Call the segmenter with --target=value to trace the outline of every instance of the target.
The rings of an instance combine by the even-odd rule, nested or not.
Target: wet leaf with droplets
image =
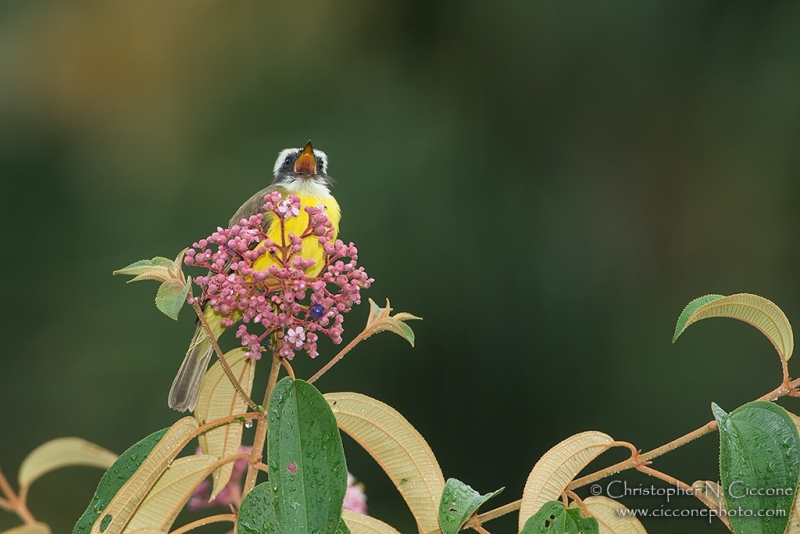
[[[240,534],[263,534],[273,532],[278,532],[272,494],[268,481],[254,487],[247,495],[242,503],[238,514],[237,531]]]
[[[500,493],[502,489],[484,495],[480,494],[471,487],[456,479],[450,478],[446,483],[439,504],[438,519],[442,534],[456,534],[470,517],[486,501]]]
[[[155,446],[169,429],[165,428],[150,435],[135,444],[125,451],[104,474],[88,507],[74,527],[73,534],[88,534],[91,530],[92,526],[111,500],[125,483],[141,465]]]
[[[342,506],[347,484],[347,472],[343,448],[335,417],[328,403],[315,387],[301,380],[291,380],[287,376],[276,385],[269,403],[268,424],[268,459],[270,484],[277,523],[281,531],[299,534],[335,534],[340,522]]]
[[[599,534],[599,527],[597,520],[593,517],[583,517],[581,508],[565,508],[561,502],[551,501],[545,503],[535,514],[528,518],[519,534]]]
[[[774,403],[763,401],[756,401],[747,404],[728,414],[715,404],[711,406],[720,432],[720,474],[726,507],[730,511],[737,511],[728,517],[735,532],[746,532],[750,534],[782,534],[786,529],[800,475],[800,437],[793,421],[786,411]],[[761,518],[763,513],[775,514]]]

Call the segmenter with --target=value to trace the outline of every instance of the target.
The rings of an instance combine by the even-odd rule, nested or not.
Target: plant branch
[[[376,332],[366,328],[349,343],[335,356],[309,379],[308,378],[308,383],[313,383],[329,370],[334,365],[339,361],[359,343],[374,334]]]
[[[27,507],[24,496],[16,494],[3,473],[0,469],[0,489],[7,498],[0,501],[0,506],[15,513],[26,524],[33,524],[37,522]]]
[[[669,476],[646,467],[653,459],[672,451],[698,438],[717,430],[716,421],[710,421],[701,427],[663,445],[645,453],[633,455],[627,460],[618,463],[596,472],[574,480],[568,485],[567,490],[572,490],[589,484],[606,477],[631,468],[644,469],[655,472],[671,479]],[[795,396],[800,385],[800,378],[792,380],[784,380],[779,387],[757,399],[761,401],[774,401],[783,396]],[[468,521],[466,526],[472,526],[473,522],[482,523],[514,511],[520,508],[521,499],[484,513]],[[622,442],[616,442],[611,445],[623,445],[636,450],[632,445]],[[661,476],[653,475],[663,479]]]
[[[252,410],[258,411],[256,405],[245,391],[233,373],[220,347],[216,338],[213,333],[202,309],[196,299],[192,301],[192,305],[210,341],[227,376],[239,394],[245,401]]]
[[[465,525],[466,526],[472,528],[472,524],[480,524],[518,510],[521,504],[521,499],[520,499],[484,513],[470,519]]]
[[[229,521],[235,524],[236,522],[236,515],[232,514],[222,514],[203,518],[202,518],[177,529],[171,532],[171,534],[183,534],[197,528],[213,523]]]
[[[242,495],[245,496],[254,488],[259,470],[258,465],[262,463],[263,453],[267,431],[267,414],[269,399],[276,383],[280,368],[282,359],[278,354],[283,339],[278,339],[276,345],[273,355],[273,359],[262,408],[262,415],[258,420],[247,473]]]

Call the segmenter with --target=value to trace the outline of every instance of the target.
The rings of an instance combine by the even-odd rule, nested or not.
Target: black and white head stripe
[[[294,171],[294,166],[296,159],[303,149],[297,148],[289,148],[281,151],[278,156],[274,168],[274,176],[278,177],[278,174],[292,174]],[[327,175],[328,157],[322,150],[313,150],[317,164],[318,174]]]

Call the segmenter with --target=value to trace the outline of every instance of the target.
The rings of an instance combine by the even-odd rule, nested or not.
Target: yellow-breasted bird
[[[264,218],[262,223],[266,236],[277,242],[281,242],[281,229],[273,213],[263,211],[264,196],[278,189],[283,197],[292,193],[300,198],[300,215],[287,220],[285,232],[301,235],[308,225],[308,215],[303,208],[321,204],[333,226],[334,240],[338,233],[340,217],[340,207],[329,191],[332,181],[327,172],[328,159],[324,152],[313,149],[310,140],[303,149],[293,148],[283,150],[279,154],[274,167],[274,178],[269,186],[256,193],[241,206],[230,219],[228,227],[259,213],[264,213]],[[169,406],[179,411],[194,410],[198,398],[201,382],[214,350],[202,324],[198,324],[184,360],[173,382],[169,395]],[[316,236],[303,239],[301,256],[306,259],[314,259],[315,263],[306,272],[311,276],[317,275],[322,268],[324,252]],[[204,315],[215,337],[219,337],[226,329],[220,322],[221,316],[215,312],[211,306],[205,306]],[[260,271],[268,269],[270,265],[278,263],[268,254],[264,254],[253,263],[253,268]]]

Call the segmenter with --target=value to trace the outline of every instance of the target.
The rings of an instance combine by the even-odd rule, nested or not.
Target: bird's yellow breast
[[[309,206],[315,207],[318,205],[322,205],[333,227],[334,240],[338,235],[341,214],[339,205],[332,196],[321,197],[299,194],[300,202],[300,211],[299,215],[285,220],[284,225],[285,238],[288,243],[288,236],[292,233],[296,236],[302,235],[308,227],[309,221],[309,215],[304,209]],[[306,271],[309,276],[316,276],[322,270],[324,251],[319,242],[318,236],[313,235],[303,239],[301,256],[305,259],[312,259],[316,262]],[[255,260],[253,266],[255,270],[266,270],[271,265],[281,266],[279,261],[268,253]],[[267,232],[267,237],[280,245],[283,239],[280,221],[275,217]]]

